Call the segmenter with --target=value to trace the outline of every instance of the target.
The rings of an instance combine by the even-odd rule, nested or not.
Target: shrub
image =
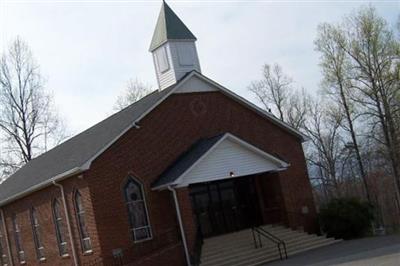
[[[320,222],[323,231],[327,233],[328,237],[332,237],[346,239],[358,238],[366,235],[370,231],[372,222],[374,217],[372,207],[369,203],[360,201],[360,200],[352,198],[343,198],[339,199],[334,199],[329,202],[320,208]]]

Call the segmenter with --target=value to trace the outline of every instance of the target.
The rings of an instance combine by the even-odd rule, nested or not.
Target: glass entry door
[[[257,197],[253,182],[253,178],[248,177],[239,178],[193,185],[190,187],[192,203],[199,227],[204,237],[212,236],[231,232],[250,227],[259,223],[260,219],[260,215]]]

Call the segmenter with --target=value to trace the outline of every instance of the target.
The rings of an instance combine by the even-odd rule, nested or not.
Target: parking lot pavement
[[[278,261],[266,264],[266,266],[299,266],[303,265],[312,266],[326,266],[330,265],[351,266],[400,266],[400,235],[391,235],[389,236],[385,236],[359,239],[355,240],[345,241],[335,244],[306,252],[292,256],[288,259],[283,261]]]

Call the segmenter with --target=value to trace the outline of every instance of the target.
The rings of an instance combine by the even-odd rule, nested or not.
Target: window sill
[[[20,263],[21,265],[25,265],[26,263],[26,261],[21,261]]]
[[[152,237],[148,238],[139,240],[134,240],[134,244],[138,244],[144,242],[149,241],[153,239]]]
[[[61,255],[61,258],[65,259],[70,257],[68,253],[66,254]]]
[[[39,261],[40,262],[45,262],[46,260],[46,258],[42,257],[44,258],[40,258]]]
[[[84,251],[83,255],[85,256],[92,255],[93,254],[93,250],[86,250],[88,251]]]

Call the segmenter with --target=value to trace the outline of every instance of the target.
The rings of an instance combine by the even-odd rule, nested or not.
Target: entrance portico
[[[265,193],[258,187],[261,179],[267,178],[271,174],[286,170],[290,165],[276,156],[272,155],[229,133],[225,133],[220,135],[206,139],[201,139],[182,155],[164,172],[153,186],[154,190],[172,189],[178,191],[178,195],[176,204],[179,208],[178,217],[183,224],[184,235],[188,235],[188,249],[192,252],[196,236],[199,232],[203,238],[232,232],[258,225],[265,222],[263,208],[265,201]],[[190,209],[191,215],[186,212]]]
[[[229,133],[225,133],[220,135],[206,139],[202,139],[197,142],[186,152],[179,157],[176,162],[167,169],[153,185],[153,190],[161,190],[171,186],[176,188],[187,187],[191,185],[202,183],[254,175],[269,172],[277,172],[285,170],[289,167],[288,163]]]

